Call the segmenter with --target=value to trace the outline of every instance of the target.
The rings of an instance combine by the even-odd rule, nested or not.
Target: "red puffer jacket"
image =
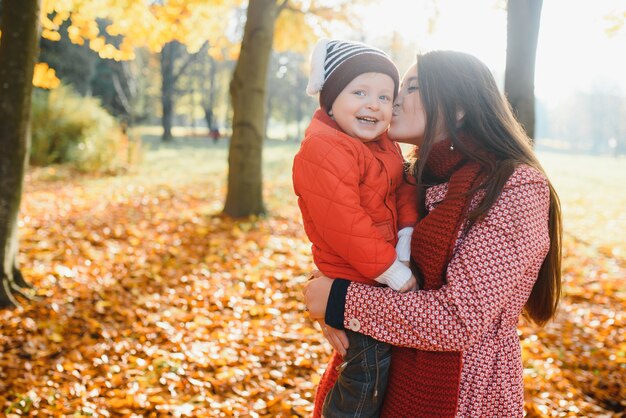
[[[395,249],[398,228],[413,226],[417,219],[414,186],[407,184],[403,177],[403,159],[400,148],[384,134],[375,141],[364,143],[342,132],[334,121],[319,108],[306,131],[306,135],[299,151],[294,158],[293,171],[294,188],[302,214],[305,230],[312,243],[312,252],[316,266],[328,277],[338,277],[370,284],[377,284],[374,279],[390,267],[397,257]]]

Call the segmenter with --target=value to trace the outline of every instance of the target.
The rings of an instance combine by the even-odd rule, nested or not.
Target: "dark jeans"
[[[324,402],[322,412],[324,418],[347,418],[378,417],[387,386],[391,356],[391,345],[376,340],[371,337],[352,331],[346,330],[349,341],[349,347],[343,363],[339,367],[341,371],[337,381],[327,395]]]

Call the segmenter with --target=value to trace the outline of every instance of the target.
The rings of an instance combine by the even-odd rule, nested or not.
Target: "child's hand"
[[[399,291],[400,293],[404,293],[417,290],[417,281],[415,277],[416,276],[411,275],[411,277],[403,286]]]

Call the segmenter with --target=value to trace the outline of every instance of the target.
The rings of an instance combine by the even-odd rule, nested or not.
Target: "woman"
[[[339,353],[345,352],[346,342],[341,330],[346,328],[394,345],[389,382],[382,415],[392,417],[523,417],[523,387],[521,351],[517,329],[519,315],[523,313],[540,326],[554,316],[560,295],[561,226],[559,199],[532,151],[529,140],[500,93],[488,68],[473,56],[453,51],[434,51],[421,56],[404,77],[389,133],[393,140],[415,144],[417,160],[412,171],[420,191],[421,220],[415,225],[411,246],[412,266],[422,281],[421,290],[402,294],[386,288],[366,286],[316,275],[305,287],[305,300],[312,318],[327,321],[323,332]],[[316,396],[325,397],[325,388],[321,385]]]

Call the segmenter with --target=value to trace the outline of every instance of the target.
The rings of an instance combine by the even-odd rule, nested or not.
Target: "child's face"
[[[374,140],[388,128],[392,116],[393,104],[394,83],[391,77],[382,73],[365,73],[358,76],[349,83],[336,98],[331,108],[333,118],[342,130],[347,134],[364,142],[368,142]]]

